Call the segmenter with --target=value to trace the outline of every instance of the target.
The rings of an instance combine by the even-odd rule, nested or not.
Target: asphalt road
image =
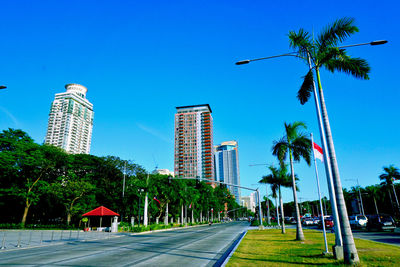
[[[22,248],[11,250],[4,250],[0,252],[0,266],[120,266],[212,266],[218,261],[234,242],[248,227],[248,223],[244,222],[229,223],[181,229],[176,230],[135,235],[126,234],[107,239],[65,242],[61,244],[55,244],[47,246]]]
[[[363,239],[379,242],[388,244],[400,246],[400,233],[397,233],[385,231],[370,232],[365,230],[354,229],[352,230],[354,238],[358,238]],[[304,229],[313,229],[323,231],[315,226],[304,226]],[[331,232],[331,229],[328,229],[327,232]]]
[[[370,240],[378,242],[386,243],[388,244],[400,246],[400,235],[399,233],[387,232],[371,232],[359,230],[353,230],[353,237],[358,238]]]

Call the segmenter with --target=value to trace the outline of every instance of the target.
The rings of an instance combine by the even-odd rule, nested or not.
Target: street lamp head
[[[6,89],[7,87],[3,85],[0,85],[0,89]]]
[[[369,44],[372,45],[378,45],[385,44],[389,41],[385,40],[376,40],[378,41],[373,41]]]
[[[238,65],[241,65],[250,63],[250,60],[241,60],[243,61],[239,61],[234,64]]]

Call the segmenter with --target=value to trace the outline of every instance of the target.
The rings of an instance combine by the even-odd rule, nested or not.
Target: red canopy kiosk
[[[100,217],[100,229],[102,226],[102,217],[105,216],[110,216],[111,218],[114,216],[119,216],[119,214],[103,206],[101,206],[97,208],[82,215],[82,217]],[[90,220],[89,223],[90,225]],[[89,225],[88,226],[89,228]]]

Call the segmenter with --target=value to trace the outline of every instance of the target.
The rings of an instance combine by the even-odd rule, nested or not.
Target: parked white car
[[[314,223],[313,219],[311,218],[305,218],[303,222],[303,225],[313,225]]]
[[[351,227],[354,228],[362,228],[366,227],[368,220],[366,216],[362,215],[352,215],[354,216],[349,216],[349,222]]]

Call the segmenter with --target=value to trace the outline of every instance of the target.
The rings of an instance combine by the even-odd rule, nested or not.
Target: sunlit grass
[[[295,241],[295,230],[291,229],[287,229],[287,233],[283,235],[279,230],[273,229],[261,231],[250,229],[229,261],[228,266],[306,266],[310,265],[339,266],[344,262],[337,261],[331,256],[325,256],[321,253],[324,251],[324,242],[322,233],[317,231],[309,230],[305,230],[306,242]],[[400,266],[400,247],[375,242],[361,239],[355,240],[362,266]],[[334,234],[328,234],[328,244],[330,252],[334,242]]]

